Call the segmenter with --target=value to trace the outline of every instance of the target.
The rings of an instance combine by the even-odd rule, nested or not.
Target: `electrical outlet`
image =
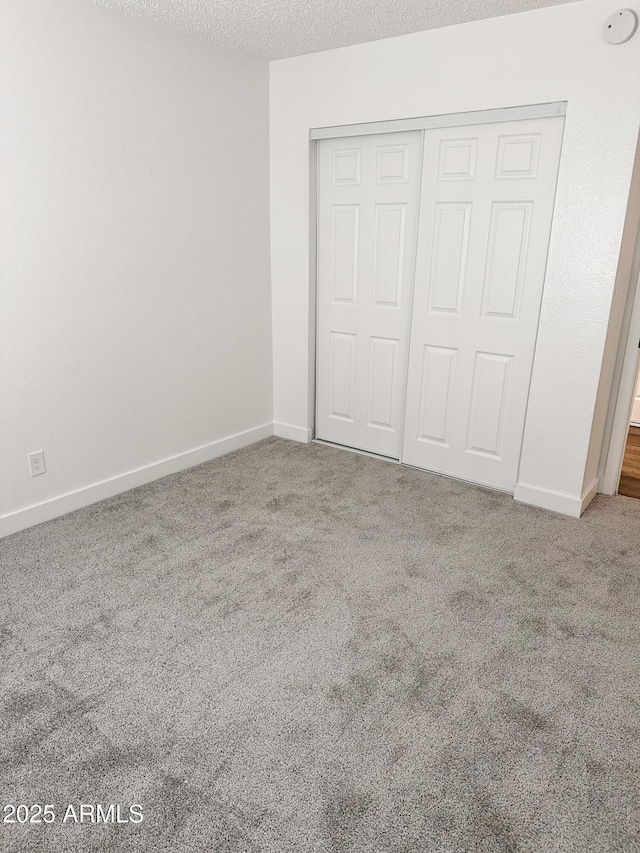
[[[31,476],[35,476],[43,474],[46,472],[45,460],[43,451],[38,451],[28,455],[29,467]]]

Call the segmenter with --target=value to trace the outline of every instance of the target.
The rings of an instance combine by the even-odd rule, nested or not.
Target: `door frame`
[[[604,494],[615,495],[618,491],[630,422],[640,359],[640,230],[637,236],[631,275],[632,286],[629,291],[624,323],[628,328],[625,335],[624,325],[620,336],[621,350],[618,357],[621,362],[617,393],[612,396],[614,400],[612,420],[608,437],[605,434],[605,461],[599,489]]]
[[[308,319],[309,341],[309,382],[308,409],[311,441],[318,441],[316,433],[317,421],[318,307],[319,294],[318,281],[317,226],[318,176],[318,140],[326,139],[439,128],[493,123],[562,116],[567,114],[568,102],[564,100],[552,102],[437,115],[324,127],[310,128],[309,135],[309,313]]]

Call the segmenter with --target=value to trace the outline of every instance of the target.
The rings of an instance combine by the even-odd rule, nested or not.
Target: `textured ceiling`
[[[276,59],[320,51],[479,19],[488,18],[560,4],[572,0],[95,0],[98,4],[171,26],[183,32],[207,38],[215,43],[269,59]]]

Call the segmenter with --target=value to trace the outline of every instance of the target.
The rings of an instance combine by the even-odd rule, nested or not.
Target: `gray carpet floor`
[[[223,853],[503,853],[598,853],[640,851],[640,500],[598,497],[579,521],[518,504],[509,497],[346,451],[271,439],[0,541],[0,804],[54,804],[54,823],[0,825],[0,849],[7,851],[219,851]],[[141,824],[62,823],[67,805],[142,805]]]

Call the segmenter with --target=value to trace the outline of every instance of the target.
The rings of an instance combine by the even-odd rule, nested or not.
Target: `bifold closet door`
[[[422,131],[324,140],[318,143],[318,318],[316,436],[321,439],[399,459],[401,451],[412,293],[414,276],[420,180]]]
[[[564,120],[556,117],[425,131],[420,217],[402,461],[409,464],[511,492],[515,487],[525,419],[547,257]]]

